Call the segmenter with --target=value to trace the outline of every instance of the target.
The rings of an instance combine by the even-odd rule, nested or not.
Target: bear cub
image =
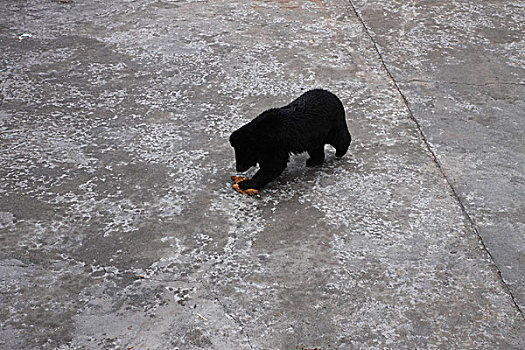
[[[346,123],[345,112],[342,102],[335,95],[328,91],[320,89],[314,89],[306,92],[286,106],[267,110],[247,124],[232,133],[229,140],[235,152],[236,168],[237,172],[243,172],[259,163],[260,170],[251,179],[247,179],[238,183],[239,188],[243,190],[252,189],[258,190],[278,177],[286,167],[290,154],[308,152],[310,157],[306,162],[306,166],[314,166],[322,164],[324,160],[324,147],[327,143],[335,148],[337,157],[343,156],[347,151],[352,140]]]

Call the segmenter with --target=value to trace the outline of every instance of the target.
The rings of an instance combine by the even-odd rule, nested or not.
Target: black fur
[[[242,173],[258,163],[260,167],[259,171],[249,180],[245,180],[239,183],[240,189],[259,189],[279,176],[286,167],[290,154],[297,154],[307,151],[310,157],[306,162],[306,166],[313,166],[322,164],[324,160],[324,144],[331,144],[336,150],[336,156],[341,157],[346,153],[351,141],[351,137],[347,127],[344,108],[340,100],[333,94],[325,90],[318,89],[307,92],[286,106],[267,110],[250,122],[232,133],[230,137],[230,143],[235,150],[236,170]]]

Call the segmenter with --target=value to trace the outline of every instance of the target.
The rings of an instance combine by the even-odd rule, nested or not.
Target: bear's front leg
[[[306,162],[306,166],[311,167],[320,165],[324,162],[325,156],[324,149],[324,145],[322,145],[322,146],[316,149],[310,150],[307,151],[310,157]]]
[[[263,187],[268,183],[274,180],[282,173],[286,166],[288,159],[288,155],[273,156],[267,159],[263,159],[259,162],[260,168],[256,174],[251,179],[242,181],[238,183],[239,188],[243,190],[252,189],[258,190]]]

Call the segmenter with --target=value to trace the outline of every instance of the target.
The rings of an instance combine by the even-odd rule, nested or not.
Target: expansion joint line
[[[485,244],[480,234],[477,226],[473,219],[469,214],[457,192],[453,186],[430,144],[423,133],[421,125],[415,117],[411,109],[407,99],[401,90],[396,80],[387,66],[376,41],[357,9],[352,0],[348,0],[348,4],[350,5],[352,11],[361,24],[366,34],[370,39],[377,54],[383,68],[389,77],[407,109],[409,116],[415,124],[418,130],[419,135],[425,144],[440,172],[457,202],[458,203],[463,214],[476,234],[478,240],[488,255],[499,276],[500,280],[510,297],[515,307],[523,319],[525,320],[525,315],[518,304],[512,292],[507,284],[504,280],[501,271],[497,265],[492,255]],[[522,85],[520,83],[516,85]]]
[[[245,329],[245,326],[241,320],[233,314],[229,308],[223,303],[219,297],[218,293],[211,287],[210,283],[206,281],[201,281],[206,290],[212,291],[211,294],[219,306],[223,309],[226,316],[230,318],[240,327],[241,333],[246,339],[249,347],[252,350],[254,349],[252,344],[248,333]]]
[[[431,80],[413,79],[404,81],[400,81],[401,84],[414,83],[436,84],[443,85],[441,84],[459,85],[470,86],[483,87],[495,85],[499,85],[520,86],[525,86],[525,82],[497,82],[475,83],[466,82],[452,81],[435,81]]]
[[[239,318],[238,318],[223,304],[219,298],[215,294],[215,299],[218,304],[224,309],[226,315],[229,317],[237,324],[241,327],[241,334],[243,334],[246,338],[249,347],[253,350],[253,347],[251,343],[250,337],[246,330],[245,329],[244,325]]]

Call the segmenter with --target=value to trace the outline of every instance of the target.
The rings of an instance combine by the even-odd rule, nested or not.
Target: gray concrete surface
[[[525,11],[523,3],[492,1],[456,1],[452,2],[432,1],[370,1],[352,0],[353,5],[377,47],[382,59],[408,104],[446,175],[487,248],[495,261],[521,310],[525,310]]]
[[[518,66],[515,71],[503,67],[493,76],[512,84],[485,86],[479,92],[450,80],[444,85],[420,67],[439,67],[433,58],[404,48],[403,38],[431,45],[430,34],[402,37],[388,29],[394,25],[376,16],[381,6],[373,2],[319,1],[74,1],[69,3],[31,0],[24,2],[2,1],[0,8],[0,140],[0,244],[0,349],[328,349],[397,348],[516,349],[525,347],[525,323],[519,308],[519,272],[507,272],[496,252],[508,243],[509,260],[523,252],[519,239],[521,194],[514,192],[514,203],[499,193],[519,190],[523,176],[520,144],[489,142],[496,148],[493,158],[463,138],[475,139],[475,132],[494,137],[509,133],[519,138],[520,85],[522,40],[493,52]],[[348,155],[336,160],[331,149],[323,168],[304,168],[305,156],[295,156],[283,176],[252,199],[232,191],[229,177],[234,171],[233,153],[226,140],[230,132],[268,107],[284,104],[311,87],[323,87],[336,93],[346,105],[348,122],[354,140]],[[497,187],[484,183],[483,161],[494,169]],[[519,35],[520,4],[508,10]],[[461,111],[477,108],[476,128],[468,128],[469,117]],[[483,113],[501,110],[502,118],[494,122]],[[443,7],[453,15],[463,8],[455,2]],[[449,134],[451,118],[458,122],[456,139]],[[435,18],[431,9],[415,11],[422,18]],[[413,11],[392,1],[391,12]],[[477,20],[456,22],[476,31]],[[503,155],[518,146],[513,162]],[[502,100],[483,99],[482,94],[501,96]],[[395,23],[412,24],[405,16]],[[489,50],[492,42],[478,42]],[[480,129],[483,121],[493,128]]]

